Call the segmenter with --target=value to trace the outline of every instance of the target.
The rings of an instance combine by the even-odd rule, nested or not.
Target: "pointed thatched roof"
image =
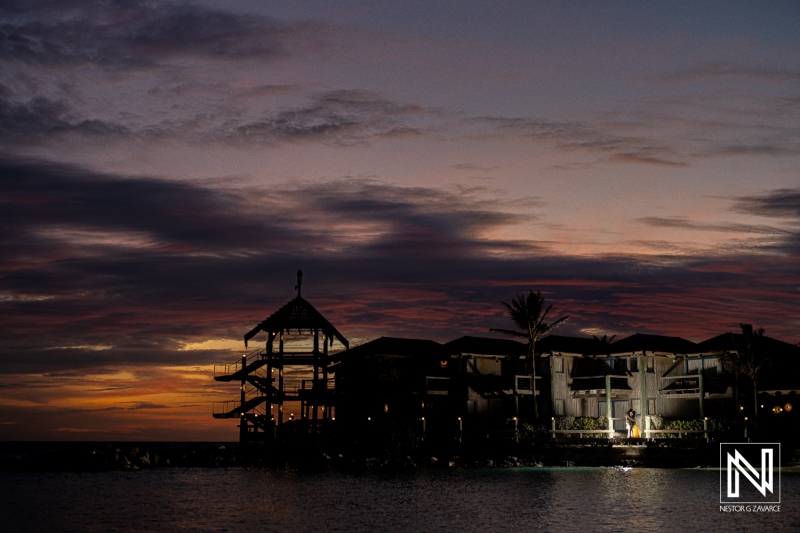
[[[308,301],[298,296],[270,316],[244,335],[245,345],[252,338],[261,331],[270,332],[275,332],[295,330],[300,331],[311,331],[318,329],[325,334],[332,344],[334,338],[340,341],[345,348],[349,348],[349,343],[328,320],[323,317]]]

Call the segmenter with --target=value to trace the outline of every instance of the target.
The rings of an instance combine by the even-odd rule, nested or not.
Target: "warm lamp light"
[[[784,410],[787,412],[790,412],[792,409],[793,408],[791,404],[787,402],[784,406]]]

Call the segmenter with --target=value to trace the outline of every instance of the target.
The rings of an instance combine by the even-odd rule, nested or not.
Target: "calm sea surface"
[[[333,472],[313,473],[279,472],[250,469],[208,469],[178,468],[94,473],[0,473],[0,532],[122,531],[163,532],[196,531],[510,531],[641,531],[723,531],[800,531],[800,472],[783,472],[781,513],[722,513],[719,509],[719,470],[685,470],[594,468],[545,468],[426,470],[394,474],[372,471],[360,474]]]

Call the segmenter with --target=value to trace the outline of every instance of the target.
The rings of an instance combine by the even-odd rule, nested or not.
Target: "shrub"
[[[561,430],[607,430],[607,417],[579,417],[565,416],[556,418],[556,429]],[[607,436],[608,434],[601,433],[590,436],[603,437]]]

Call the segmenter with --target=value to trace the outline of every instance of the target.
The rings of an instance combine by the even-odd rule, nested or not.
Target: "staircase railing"
[[[241,359],[230,363],[214,365],[214,377],[219,376],[226,376],[231,375],[240,370],[245,366],[253,362],[264,355],[264,348],[253,351],[247,354],[243,355]]]

